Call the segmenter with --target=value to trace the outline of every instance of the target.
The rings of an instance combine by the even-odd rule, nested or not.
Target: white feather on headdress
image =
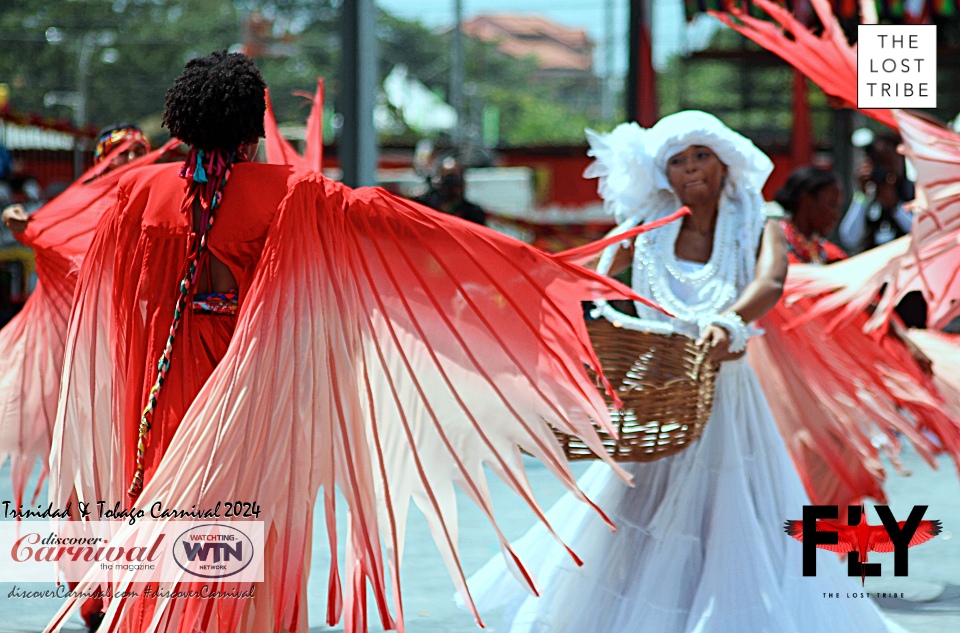
[[[616,218],[619,224],[636,217],[645,222],[644,211],[650,207],[651,195],[654,191],[654,167],[650,156],[646,149],[645,136],[648,132],[635,123],[622,123],[611,132],[603,134],[587,129],[586,134],[590,147],[588,154],[596,159],[586,169],[582,175],[586,178],[599,178],[598,193],[603,200],[605,210]]]

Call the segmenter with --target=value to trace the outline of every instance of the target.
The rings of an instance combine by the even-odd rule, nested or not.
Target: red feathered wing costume
[[[842,264],[823,270],[804,270],[796,278],[791,289],[794,294],[820,297],[810,318],[832,311],[834,320],[845,319],[852,312],[862,310],[880,295],[880,300],[869,327],[879,327],[904,295],[915,290],[921,291],[928,305],[929,325],[936,328],[944,327],[960,315],[960,223],[960,135],[901,111],[894,111],[907,155],[917,170],[917,200],[913,203],[916,213],[910,235],[852,258]]]
[[[913,203],[917,215],[909,236],[857,256],[840,265],[822,269],[800,269],[792,278],[788,294],[827,295],[814,303],[804,318],[816,318],[830,312],[835,323],[860,312],[874,301],[882,287],[881,299],[868,325],[871,329],[881,327],[902,297],[910,291],[921,290],[928,305],[930,326],[941,328],[960,315],[960,251],[957,247],[960,234],[960,135],[902,110],[860,109],[862,113],[901,132],[909,159],[917,170],[917,200]],[[810,0],[824,29],[819,37],[810,32],[787,10],[767,0],[756,0],[755,4],[773,17],[777,24],[755,18],[738,9],[725,13],[710,13],[745,36],[778,55],[812,80],[827,94],[841,99],[850,107],[856,107],[856,46],[851,47],[826,0]]]
[[[883,485],[885,474],[879,457],[879,443],[895,463],[900,444],[896,431],[908,439],[931,466],[936,467],[934,456],[945,448],[953,456],[960,454],[960,430],[933,378],[924,373],[902,342],[884,330],[868,334],[863,331],[869,316],[865,310],[853,314],[833,328],[828,328],[828,318],[799,321],[811,307],[812,301],[804,299],[794,302],[784,299],[759,322],[766,334],[751,340],[749,360],[756,371],[794,464],[813,503],[829,505],[858,505],[866,496],[886,503]],[[809,261],[799,249],[792,247],[797,231],[784,221],[790,247],[790,276]],[[826,262],[845,260],[844,252],[828,242],[822,242]]]
[[[12,484],[16,505],[22,504],[27,481],[37,461],[42,465],[40,485],[47,474],[54,416],[56,411],[66,332],[78,273],[101,216],[115,204],[118,182],[130,170],[154,163],[181,143],[175,139],[143,157],[112,170],[111,157],[128,151],[135,141],[127,140],[112,149],[110,154],[85,173],[63,192],[32,215],[26,231],[17,238],[34,251],[37,264],[38,284],[22,309],[0,332],[0,464],[10,457]],[[264,123],[267,131],[266,150],[272,163],[294,165],[303,170],[313,167],[318,171],[322,155],[322,136],[323,86],[320,80],[307,126],[309,145],[307,159],[301,157],[280,135],[269,101]]]
[[[10,456],[13,488],[16,504],[22,503],[27,480],[37,461],[42,463],[41,482],[46,474],[68,321],[78,272],[101,215],[114,204],[117,184],[123,175],[140,166],[153,163],[174,145],[168,145],[108,173],[103,173],[110,165],[110,155],[88,171],[63,192],[33,214],[25,232],[17,238],[35,251],[38,283],[22,309],[0,332],[0,465]],[[114,148],[115,153],[127,152],[128,143]]]
[[[306,631],[305,600],[313,504],[321,490],[331,549],[328,622],[335,623],[345,613],[347,631],[366,631],[366,588],[372,587],[383,624],[403,628],[399,570],[406,517],[411,499],[423,512],[458,589],[467,593],[458,557],[454,483],[496,524],[483,470],[485,464],[544,519],[523,472],[521,449],[539,458],[571,491],[581,496],[550,426],[581,436],[603,455],[592,421],[608,424],[607,408],[583,366],[598,367],[582,318],[581,299],[636,296],[618,283],[496,233],[372,189],[353,190],[313,173],[296,172],[288,166],[236,164],[209,238],[210,252],[227,265],[240,285],[238,316],[184,314],[147,447],[144,489],[136,503],[139,508],[160,500],[166,508],[208,507],[225,498],[259,502],[268,537],[264,583],[251,600],[112,600],[104,625],[112,631]],[[147,167],[121,182],[116,207],[104,216],[83,266],[70,323],[52,457],[51,500],[127,501],[138,422],[172,318],[181,262],[193,237],[179,166]],[[335,488],[345,496],[350,517],[345,570],[338,569]],[[529,586],[533,583],[497,529],[507,559]],[[49,627],[58,628],[77,603],[70,602]]]
[[[924,375],[904,344],[887,333],[894,305],[909,291],[922,290],[929,304],[931,326],[940,327],[960,313],[957,297],[960,251],[957,247],[960,211],[957,183],[960,179],[960,136],[901,111],[863,109],[863,113],[902,132],[909,156],[918,172],[918,214],[910,236],[827,266],[809,266],[794,255],[782,302],[762,321],[767,335],[751,343],[751,362],[757,371],[791,455],[814,503],[855,505],[868,496],[882,501],[884,474],[873,439],[885,436],[888,455],[895,458],[900,444],[894,430],[903,434],[933,467],[935,453],[948,452],[960,469],[960,434],[958,396],[945,361],[955,356],[952,338],[933,336],[912,337],[934,362],[935,377]],[[854,108],[856,101],[856,48],[849,45],[826,0],[810,0],[824,30],[815,36],[786,9],[767,0],[754,2],[777,23],[757,19],[736,8],[727,13],[711,12],[718,19],[796,67],[827,93]],[[876,301],[872,315],[866,311]]]
[[[711,15],[768,50],[776,54],[813,81],[827,94],[843,102],[846,107],[857,107],[857,54],[856,45],[851,47],[833,13],[828,0],[809,0],[823,28],[819,36],[814,34],[796,19],[788,9],[769,0],[753,0],[752,5],[761,9],[774,19],[776,23],[754,17],[741,8],[732,6],[725,12],[710,10]],[[886,125],[897,127],[889,109],[862,109],[863,113]]]

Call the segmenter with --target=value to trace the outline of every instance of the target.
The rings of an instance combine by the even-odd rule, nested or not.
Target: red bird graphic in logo
[[[837,522],[821,519],[816,521],[816,532],[836,532],[838,536],[838,544],[817,543],[817,547],[840,554],[857,553],[861,568],[861,582],[865,584],[865,566],[867,562],[868,552],[889,553],[895,551],[895,546],[886,529],[883,525],[872,526],[867,523],[865,509],[861,506],[862,518],[856,526],[850,526]],[[909,542],[908,548],[921,544],[933,538],[941,532],[941,522],[937,520],[922,520]],[[785,532],[797,540],[803,543],[803,520],[787,520],[784,526]],[[897,524],[902,530],[906,522],[900,521]]]

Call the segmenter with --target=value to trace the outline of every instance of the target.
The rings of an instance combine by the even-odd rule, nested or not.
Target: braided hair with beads
[[[201,218],[198,237],[186,258],[184,265],[185,272],[178,287],[178,296],[167,341],[157,364],[157,377],[150,391],[139,424],[135,473],[127,494],[134,499],[139,495],[144,485],[144,462],[147,440],[163,385],[171,365],[174,342],[187,304],[192,299],[202,257],[207,252],[209,235],[215,221],[234,163],[247,159],[241,147],[264,136],[265,85],[258,70],[251,60],[242,54],[222,51],[187,62],[183,72],[167,92],[163,123],[175,137],[191,147],[180,176],[191,182],[189,194],[200,202]]]

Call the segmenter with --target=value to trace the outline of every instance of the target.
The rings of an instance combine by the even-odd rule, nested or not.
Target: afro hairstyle
[[[259,71],[251,59],[241,53],[228,53],[224,50],[187,62],[183,71],[166,93],[163,123],[174,137],[196,148],[206,151],[221,150],[230,151],[264,136],[265,91],[266,86]]]
[[[814,197],[825,187],[838,184],[837,177],[831,172],[811,165],[807,165],[794,170],[789,176],[783,186],[774,194],[774,199],[784,210],[790,214],[796,213],[801,197],[805,193]]]

